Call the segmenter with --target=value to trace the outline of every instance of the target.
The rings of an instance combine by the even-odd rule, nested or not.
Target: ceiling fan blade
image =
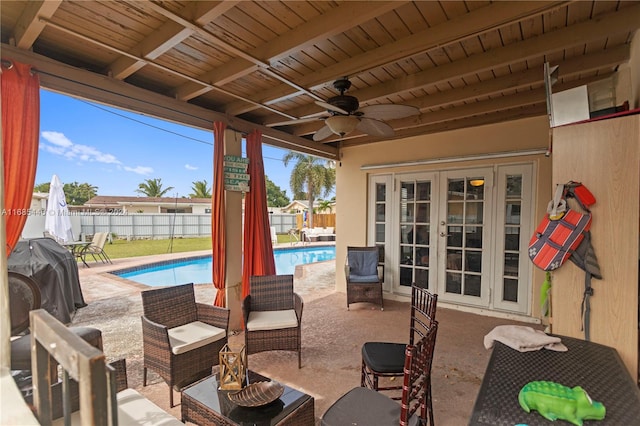
[[[385,123],[381,121],[370,118],[364,117],[360,117],[360,123],[358,124],[357,129],[364,133],[368,134],[372,136],[389,137],[393,136],[395,133],[392,127]]]
[[[380,120],[390,120],[397,119],[419,114],[420,110],[415,107],[407,105],[387,104],[378,104],[376,105],[371,105],[360,108],[359,111],[368,117]]]
[[[328,137],[333,134],[332,130],[326,125],[324,125],[324,126],[315,132],[313,136],[313,141],[320,141]]]
[[[315,101],[316,104],[330,111],[332,111],[340,113],[345,115],[349,115],[349,112],[339,107],[333,105],[327,102],[321,101]]]

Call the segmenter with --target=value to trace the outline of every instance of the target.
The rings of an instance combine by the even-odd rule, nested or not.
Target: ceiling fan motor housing
[[[345,95],[338,95],[328,99],[328,103],[342,109],[346,111],[350,114],[354,113],[359,107],[359,102],[357,98],[353,96]]]

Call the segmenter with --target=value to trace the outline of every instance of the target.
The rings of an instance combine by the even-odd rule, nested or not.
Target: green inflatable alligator
[[[521,406],[527,413],[532,410],[536,410],[545,418],[551,421],[558,419],[565,420],[577,426],[582,426],[584,420],[602,420],[605,416],[606,410],[603,404],[592,400],[584,389],[579,386],[572,388],[550,381],[534,381],[527,384],[523,387],[519,393],[518,399]]]

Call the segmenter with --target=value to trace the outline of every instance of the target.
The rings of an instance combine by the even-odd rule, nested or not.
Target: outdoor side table
[[[181,413],[183,422],[191,422],[198,425],[227,426],[247,425],[266,426],[284,425],[293,426],[314,426],[315,422],[314,413],[314,397],[284,385],[284,394],[277,400],[262,407],[249,408],[236,405],[226,395],[232,391],[218,390],[219,373],[217,365],[213,370],[213,374],[184,389],[182,393]],[[270,379],[250,370],[248,370],[249,382],[270,381]]]
[[[531,381],[553,381],[569,387],[582,386],[593,400],[603,403],[606,409],[606,417],[601,421],[587,420],[583,424],[592,426],[638,424],[640,417],[640,391],[614,348],[570,337],[558,336],[567,347],[568,352],[558,352],[544,349],[530,352],[520,352],[496,341],[475,403],[469,425],[490,425],[494,426],[524,424],[531,426],[552,424],[536,411],[526,412],[519,406],[518,395],[522,387]]]

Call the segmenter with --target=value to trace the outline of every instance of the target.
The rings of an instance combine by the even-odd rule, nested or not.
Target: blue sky
[[[188,196],[192,191],[192,182],[205,179],[210,187],[212,183],[213,133],[171,123],[43,90],[41,90],[40,145],[35,184],[50,182],[53,174],[57,174],[63,184],[74,182],[82,183],[86,182],[97,187],[99,195],[137,196],[138,185],[148,179],[161,178],[163,187],[175,187],[166,196]],[[292,164],[285,168],[282,159],[288,151],[263,144],[263,155],[266,175],[291,198],[292,193],[289,184]]]

